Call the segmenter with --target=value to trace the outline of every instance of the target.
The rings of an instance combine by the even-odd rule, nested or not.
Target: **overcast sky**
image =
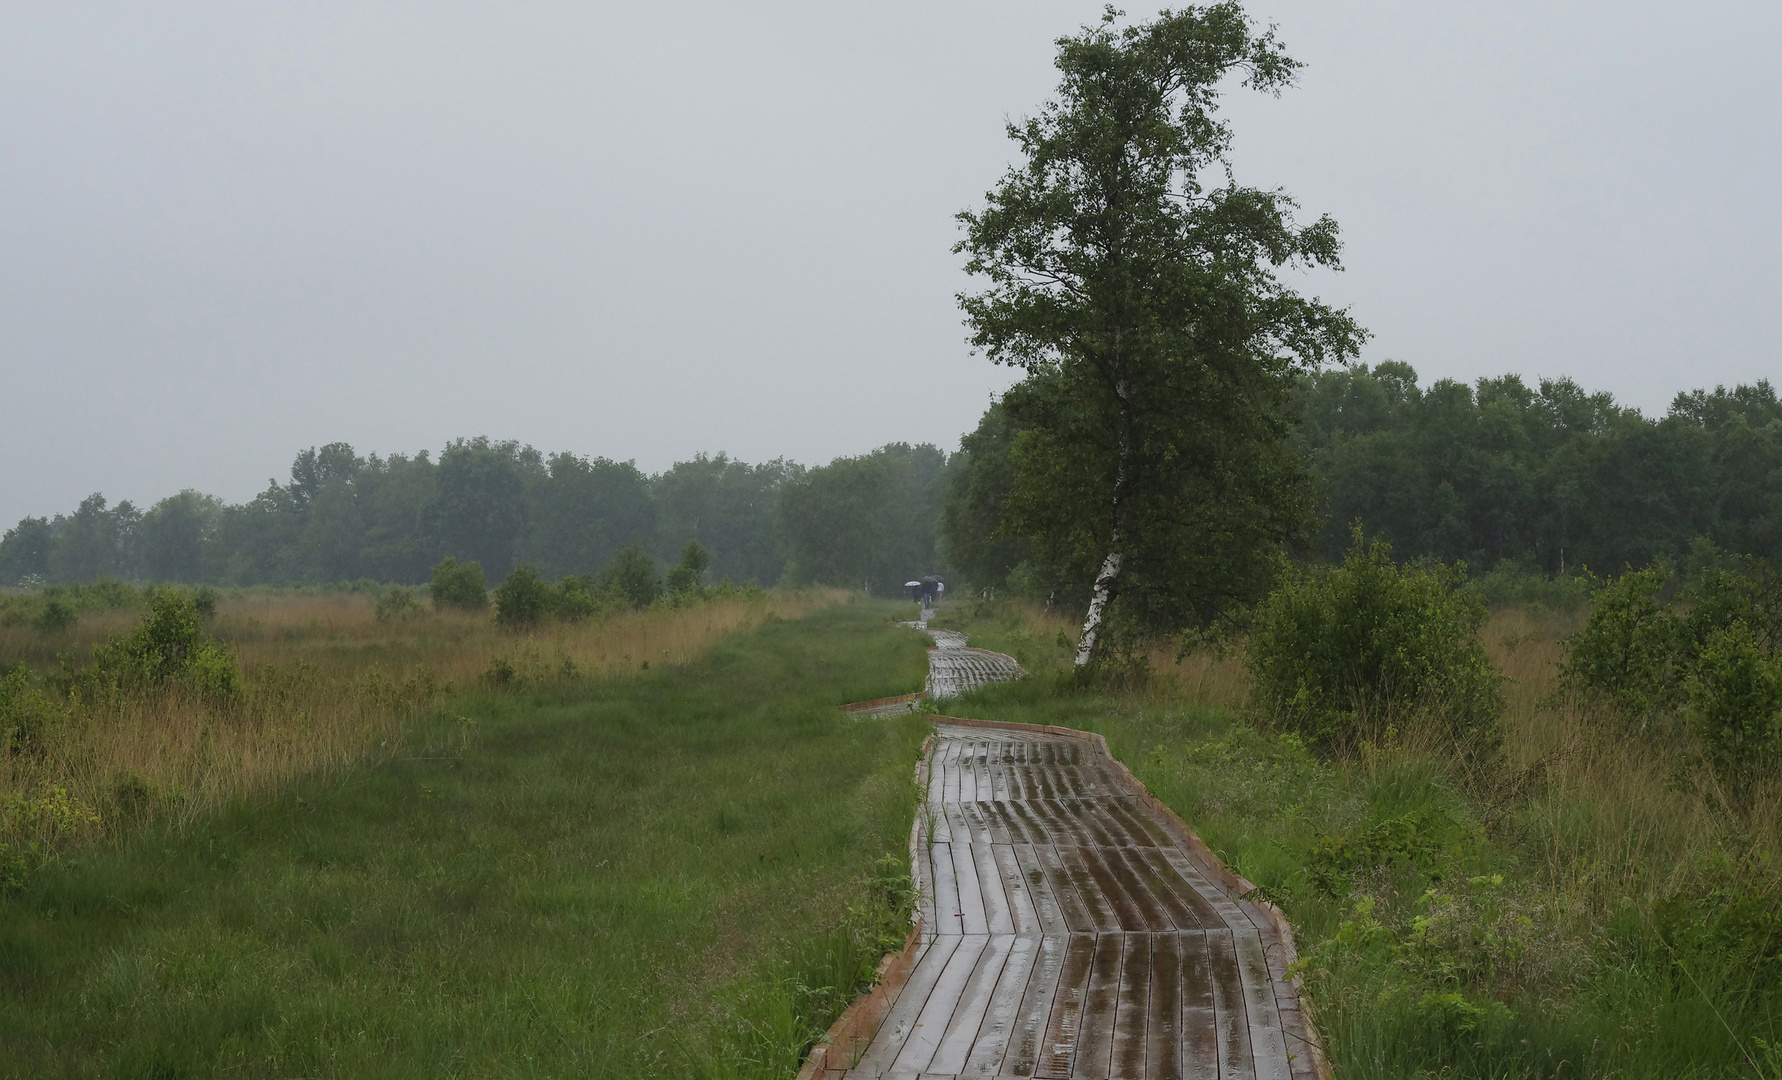
[[[357,3],[7,4],[0,15],[0,523],[68,510],[93,490],[144,504],[186,486],[241,501],[286,472],[297,448],[344,439],[363,452],[413,451],[477,433],[663,468],[700,450],[816,463],[899,439],[953,446],[1011,374],[969,354],[953,296],[962,286],[952,213],[978,203],[1012,158],[1001,127],[1051,96],[1053,38],[1097,17],[1096,4],[1062,2],[414,4]],[[1770,3],[1341,3],[1275,0],[1250,6],[1309,67],[1281,100],[1233,94],[1240,181],[1285,190],[1342,225],[1347,272],[1306,278],[1304,288],[1346,305],[1376,334],[1365,358],[1409,360],[1425,378],[1565,374],[1653,414],[1683,388],[1782,375],[1782,216],[1775,179],[1782,171],[1782,4]]]

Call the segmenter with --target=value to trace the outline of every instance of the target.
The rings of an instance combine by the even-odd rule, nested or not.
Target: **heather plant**
[[[1498,690],[1500,679],[1477,636],[1490,616],[1477,594],[1465,588],[1465,565],[1397,566],[1385,542],[1366,542],[1358,529],[1344,563],[1329,569],[1290,569],[1279,589],[1258,607],[1248,649],[1252,704],[1257,712],[1297,733],[1321,749],[1336,750],[1382,739],[1390,729],[1430,723],[1455,742],[1475,747],[1492,742],[1502,703]]]

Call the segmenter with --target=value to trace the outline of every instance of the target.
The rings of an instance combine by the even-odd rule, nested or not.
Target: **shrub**
[[[433,568],[429,591],[434,607],[473,611],[485,610],[488,605],[488,590],[480,563],[473,561],[461,563],[454,557],[448,556]]]
[[[1246,660],[1252,679],[1253,706],[1327,750],[1381,737],[1388,728],[1415,720],[1435,720],[1455,739],[1471,743],[1493,740],[1502,703],[1498,691],[1500,677],[1492,668],[1477,635],[1489,616],[1477,594],[1464,588],[1464,566],[1398,567],[1385,542],[1366,543],[1357,529],[1353,546],[1341,566],[1293,571],[1258,610]]]
[[[62,712],[51,700],[31,685],[30,671],[22,665],[0,675],[0,756],[38,752],[45,744],[49,734],[62,720]]]
[[[593,616],[606,614],[629,606],[629,599],[612,588],[601,589],[593,575],[566,576],[558,583],[552,597],[554,614],[557,618],[567,621],[579,621]]]
[[[554,604],[553,590],[539,575],[536,568],[528,563],[514,569],[494,592],[495,618],[498,624],[510,627],[523,627],[534,626],[553,614]]]
[[[699,591],[710,562],[709,552],[694,539],[688,543],[683,550],[679,563],[667,573],[666,587],[669,594],[679,596]]]
[[[46,634],[57,633],[74,625],[78,620],[78,613],[58,598],[51,598],[45,601],[38,614],[33,620],[33,625],[38,631]]]
[[[420,609],[412,592],[400,586],[394,586],[385,590],[379,595],[374,608],[374,617],[381,622],[386,622],[399,617],[409,617],[420,613]]]
[[[157,587],[149,592],[149,611],[131,634],[94,649],[94,672],[101,679],[120,688],[159,688],[178,682],[211,696],[232,697],[240,688],[240,675],[232,655],[207,637],[194,597],[182,591]]]
[[[1734,692],[1726,680],[1747,681],[1766,665],[1773,665],[1782,651],[1782,576],[1750,558],[1725,557],[1693,577],[1669,602],[1662,598],[1673,582],[1670,570],[1662,567],[1627,573],[1616,581],[1596,583],[1592,613],[1584,628],[1566,640],[1567,657],[1561,668],[1567,689],[1613,703],[1627,719],[1647,727],[1653,719],[1684,719],[1699,728],[1705,709],[1724,719],[1730,716],[1707,703]],[[1715,671],[1703,672],[1712,653]]]
[[[1756,636],[1743,622],[1713,633],[1700,651],[1687,684],[1689,726],[1701,743],[1705,759],[1736,800],[1743,802],[1757,782],[1774,773],[1782,745],[1782,659],[1760,648]]]
[[[630,545],[615,552],[613,559],[597,578],[597,586],[600,591],[611,590],[622,596],[634,608],[646,607],[662,594],[662,585],[656,574],[654,561],[640,546]]]
[[[1633,717],[1675,703],[1680,686],[1673,669],[1679,630],[1676,618],[1658,601],[1669,574],[1662,568],[1627,573],[1614,582],[1599,582],[1592,594],[1592,613],[1585,627],[1566,640],[1567,657],[1561,668],[1568,685],[1612,700]]]

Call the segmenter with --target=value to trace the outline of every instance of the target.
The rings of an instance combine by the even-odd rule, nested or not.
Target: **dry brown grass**
[[[1513,608],[1494,612],[1481,637],[1492,662],[1504,676],[1503,761],[1485,770],[1456,756],[1437,733],[1403,732],[1391,748],[1365,751],[1342,765],[1372,772],[1417,757],[1432,762],[1470,787],[1491,828],[1545,865],[1547,885],[1596,908],[1629,897],[1644,902],[1684,886],[1702,855],[1730,845],[1782,851],[1782,782],[1751,801],[1755,811],[1742,819],[1727,813],[1711,772],[1685,762],[1690,749],[1669,732],[1661,737],[1630,731],[1626,720],[1599,707],[1560,695],[1561,639],[1580,628],[1588,615]],[[1240,642],[1222,651],[1200,649],[1181,657],[1172,644],[1159,644],[1145,654],[1154,677],[1144,696],[1153,700],[1229,708],[1241,706],[1250,690]],[[1021,639],[1040,645],[1064,636],[1074,640],[1078,624],[1065,614],[1013,601],[998,609],[1018,619]],[[1067,653],[1058,647],[1048,657],[1065,664]]]
[[[455,689],[497,690],[571,680],[602,680],[625,676],[649,666],[675,666],[693,661],[719,639],[775,618],[794,618],[841,600],[839,591],[815,591],[718,600],[679,608],[654,608],[576,624],[554,624],[526,633],[503,631],[485,614],[429,611],[380,623],[365,596],[249,593],[219,602],[213,633],[235,652],[247,687],[238,700],[221,704],[178,693],[135,695],[71,706],[63,723],[29,756],[0,755],[0,796],[10,797],[14,809],[0,823],[0,837],[61,844],[113,829],[144,804],[179,819],[206,812],[234,798],[276,788],[295,777],[340,767],[372,752],[407,753],[401,733],[418,715],[441,704]],[[87,617],[54,644],[68,656],[88,656],[92,646],[128,630],[137,618],[128,612]],[[0,629],[0,665],[22,659],[42,663],[41,636],[26,628]],[[74,814],[34,812],[30,807],[56,788],[65,789]]]

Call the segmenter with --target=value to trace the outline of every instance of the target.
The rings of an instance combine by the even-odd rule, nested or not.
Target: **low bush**
[[[495,620],[499,624],[510,627],[534,626],[553,614],[553,599],[551,586],[541,578],[534,566],[522,565],[515,568],[494,591]]]
[[[454,557],[449,556],[433,567],[429,593],[435,607],[471,611],[482,611],[488,607],[488,589],[480,563],[473,561],[461,563]]]
[[[385,590],[379,595],[374,608],[374,617],[381,622],[387,622],[393,619],[412,617],[421,613],[421,609],[412,592],[400,586],[394,586]]]
[[[176,683],[210,697],[225,698],[234,696],[241,687],[241,676],[234,659],[225,648],[208,637],[194,597],[183,591],[167,588],[150,589],[149,611],[132,633],[94,649],[94,664],[81,675],[85,680],[124,690],[165,688]]]
[[[698,592],[703,585],[704,575],[710,564],[709,552],[695,540],[688,542],[681,555],[679,563],[668,571],[666,582],[667,592],[672,596]]]
[[[1597,581],[1592,615],[1584,627],[1565,641],[1564,686],[1571,693],[1605,703],[1632,729],[1653,738],[1694,739],[1701,760],[1708,764],[1731,800],[1739,805],[1782,764],[1782,575],[1751,559],[1722,556],[1681,584],[1667,567],[1628,572],[1615,581]]]
[[[64,709],[34,686],[30,671],[21,665],[0,675],[0,757],[38,754],[49,741],[54,731],[65,719]]]
[[[1279,589],[1258,607],[1247,655],[1253,706],[1259,713],[1297,732],[1320,749],[1333,750],[1382,739],[1390,728],[1432,722],[1450,738],[1469,744],[1490,743],[1502,705],[1498,690],[1500,681],[1477,635],[1490,616],[1477,594],[1466,588],[1463,564],[1401,567],[1392,562],[1390,546],[1378,540],[1368,544],[1357,530],[1351,552],[1337,568],[1291,570]]]
[[[640,546],[632,545],[618,550],[611,561],[601,572],[596,581],[596,591],[613,590],[622,595],[634,610],[648,606],[663,594],[663,586],[656,574],[655,561]]]

